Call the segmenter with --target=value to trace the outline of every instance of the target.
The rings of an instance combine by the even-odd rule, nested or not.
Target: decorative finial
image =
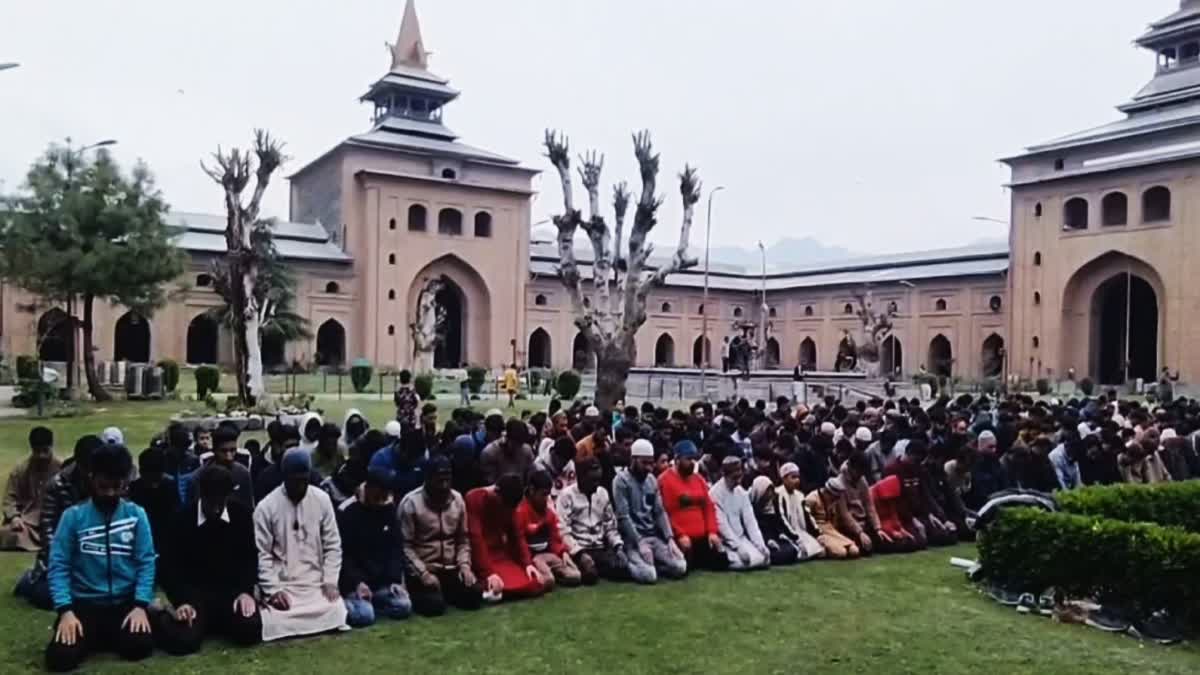
[[[387,45],[392,56],[392,71],[405,67],[423,70],[428,69],[428,53],[424,47],[418,18],[416,12],[414,0],[407,0],[403,17],[397,40],[394,44]]]

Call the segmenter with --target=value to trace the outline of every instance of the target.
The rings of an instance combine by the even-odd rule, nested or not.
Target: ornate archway
[[[318,365],[329,366],[340,366],[345,364],[346,356],[346,335],[344,327],[336,320],[331,318],[322,323],[318,329],[316,336],[315,358]]]
[[[984,340],[981,352],[981,368],[983,377],[998,377],[1003,374],[1005,351],[1005,341],[1000,335],[993,333]]]
[[[777,338],[771,337],[766,342],[765,364],[766,368],[770,369],[779,368],[781,361],[781,349]]]
[[[693,344],[692,363],[694,367],[699,368],[711,365],[711,341],[702,336],[698,336],[695,340]]]
[[[190,364],[204,364],[209,365],[216,364],[218,360],[218,346],[219,328],[216,320],[205,314],[200,314],[192,319],[187,329],[186,346],[186,362]]]
[[[903,372],[903,346],[900,340],[894,335],[890,335],[881,343],[880,350],[880,370],[881,374],[895,377]]]
[[[572,369],[581,372],[594,370],[596,362],[595,354],[590,349],[587,341],[581,333],[577,333],[572,344]]]
[[[442,282],[442,288],[436,296],[437,302],[445,311],[444,338],[434,352],[434,366],[440,368],[456,368],[465,363],[489,364],[496,355],[492,355],[491,305],[490,292],[482,276],[468,263],[455,254],[446,254],[432,261],[421,269],[411,280],[407,297],[407,323],[414,320],[419,295],[428,280],[437,279]],[[507,362],[510,358],[504,350],[500,356]]]
[[[539,327],[532,332],[528,340],[527,359],[529,367],[550,368],[552,363],[551,340],[550,336],[544,328]]]
[[[668,333],[663,333],[657,340],[655,346],[655,367],[671,367],[675,365],[674,344],[673,338]]]
[[[953,353],[951,344],[948,338],[942,334],[938,334],[930,341],[928,352],[928,370],[935,375],[946,377],[951,377],[953,370]]]
[[[150,359],[150,350],[151,336],[149,322],[143,317],[133,311],[129,311],[122,315],[115,324],[114,335],[114,361],[128,361],[136,363],[148,363]]]
[[[799,364],[802,370],[811,371],[817,369],[817,347],[815,342],[811,337],[807,337],[800,343],[799,358]]]
[[[63,310],[56,308],[52,308],[44,313],[39,319],[37,324],[38,346],[38,356],[41,361],[60,362],[71,362],[75,353],[74,346],[74,331],[72,327],[70,318]]]
[[[1162,341],[1166,315],[1165,290],[1161,277],[1153,266],[1142,260],[1118,251],[1110,251],[1081,266],[1070,278],[1064,289],[1059,369],[1064,372],[1073,367],[1080,376],[1086,372],[1102,384],[1118,384],[1137,378],[1154,381],[1162,358]]]

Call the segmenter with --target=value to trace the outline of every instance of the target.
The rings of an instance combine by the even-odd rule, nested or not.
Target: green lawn
[[[980,596],[948,562],[950,555],[973,557],[971,545],[950,549],[842,563],[817,562],[782,570],[748,574],[698,574],[687,580],[648,588],[618,583],[554,593],[547,598],[486,609],[476,614],[453,612],[439,619],[413,619],[346,634],[239,650],[214,642],[198,655],[178,660],[162,655],[133,668],[104,657],[88,662],[87,672],[274,673],[332,671],[353,673],[394,669],[410,672],[500,672],[791,673],[795,672],[1096,673],[1140,672],[1195,673],[1200,667],[1200,647],[1143,645],[1132,639],[1019,614]],[[53,618],[0,591],[0,674],[38,670]],[[112,423],[123,428],[133,448],[143,444],[182,403],[118,403],[87,417],[52,421],[64,455],[75,437]],[[0,472],[6,472],[23,455],[29,420],[0,420]],[[32,557],[24,554],[0,554],[0,590],[10,588]],[[391,416],[390,404],[374,402],[361,406],[377,424]],[[339,420],[348,402],[323,404]]]

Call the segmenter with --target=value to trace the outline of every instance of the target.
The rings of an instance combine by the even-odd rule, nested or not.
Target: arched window
[[[334,319],[327,319],[318,329],[316,336],[316,347],[314,357],[318,365],[342,365],[345,361],[345,349],[346,339],[345,330],[341,324]]]
[[[703,315],[705,312],[705,306],[702,302],[698,307],[698,314]]]
[[[776,318],[777,316],[777,309],[774,307],[770,307],[768,313],[769,317],[772,318]]]
[[[483,211],[475,213],[474,222],[474,233],[476,237],[490,238],[492,235],[492,218],[489,212]]]
[[[1088,228],[1089,214],[1089,206],[1087,200],[1079,197],[1075,197],[1067,201],[1064,206],[1063,219],[1063,228],[1066,230],[1084,230]]]
[[[1037,349],[1040,345],[1040,341],[1039,337],[1035,335],[1032,339],[1032,344],[1033,348]]]
[[[1035,291],[1033,297],[1033,301],[1035,306],[1041,305],[1041,296],[1040,292]]]
[[[119,318],[115,325],[114,344],[114,361],[128,361],[138,363],[146,363],[150,361],[150,345],[151,339],[149,323],[145,318],[133,311],[129,311]]]
[[[849,315],[854,313],[854,309],[852,303],[846,303],[843,308],[843,314]]]
[[[395,300],[396,296],[396,293],[394,289],[389,289],[387,296],[388,300]]]
[[[813,306],[809,305],[804,307],[804,316],[809,317],[814,316],[815,311]]]
[[[442,170],[441,175],[443,179],[452,180],[456,180],[457,174],[455,170],[450,168],[446,168]]]
[[[817,366],[817,349],[815,341],[810,337],[806,337],[801,343],[799,353],[799,364],[802,370],[807,371],[815,370]]]
[[[529,367],[546,368],[551,367],[551,340],[548,332],[544,329],[539,327],[532,332],[528,340],[527,357]]]
[[[1034,217],[1039,219],[1042,215],[1043,209],[1041,202],[1037,202],[1034,206]]]
[[[194,286],[201,288],[206,288],[212,286],[212,278],[209,274],[204,273],[197,275]]]
[[[388,264],[391,265],[395,265],[396,263],[396,254],[392,253],[388,255]]]
[[[1169,189],[1163,186],[1156,186],[1150,188],[1143,193],[1142,201],[1143,221],[1147,223],[1167,221],[1171,219],[1171,193]]]
[[[331,281],[326,284],[325,288],[325,292],[329,294],[336,294],[340,292],[340,287],[338,283],[334,281]]]
[[[427,211],[424,205],[418,204],[412,204],[408,210],[408,231],[426,231],[427,225]]]
[[[1034,266],[1040,266],[1042,263],[1042,257],[1040,252],[1034,252],[1033,262]]]
[[[945,299],[940,298],[935,301],[935,311],[947,311],[948,304]]]
[[[535,306],[547,306],[547,297],[543,294],[539,294],[535,296],[534,302]]]
[[[391,336],[395,334],[395,326],[393,325],[388,325],[387,328],[387,333],[390,337]]]
[[[439,212],[438,219],[438,233],[444,235],[461,236],[463,220],[462,213],[456,209],[450,208],[444,208]]]
[[[1200,59],[1200,43],[1194,42],[1184,44],[1179,53],[1180,62],[1191,62]]]
[[[667,313],[671,312],[672,308],[671,304],[668,302],[663,302],[660,307],[660,312]]]
[[[389,221],[388,226],[389,224],[389,230],[395,230],[397,226],[396,219],[394,218],[390,218]]]
[[[993,295],[989,300],[989,309],[993,312],[997,313],[1001,311],[1003,305],[1002,298],[998,295]]]
[[[672,367],[675,363],[673,338],[668,334],[664,333],[657,339],[655,347],[655,367]]]
[[[741,318],[743,315],[743,310],[739,307],[735,307],[733,310],[733,316],[736,318]]]
[[[218,322],[207,314],[200,314],[192,319],[188,326],[186,337],[186,362],[190,364],[216,364],[218,357],[218,343],[219,329]]]
[[[937,376],[951,377],[953,368],[953,356],[951,344],[944,335],[938,334],[931,340],[928,351],[928,360],[930,371]]]
[[[1102,226],[1123,226],[1127,224],[1128,200],[1125,194],[1121,192],[1113,192],[1104,196],[1102,203]]]

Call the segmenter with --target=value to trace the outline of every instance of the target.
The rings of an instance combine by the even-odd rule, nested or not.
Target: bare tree
[[[655,269],[647,264],[654,247],[645,240],[657,223],[656,214],[664,199],[656,194],[660,157],[654,153],[648,130],[633,134],[634,153],[639,165],[642,186],[628,240],[627,255],[621,256],[625,217],[632,195],[626,183],[618,183],[613,190],[615,238],[610,237],[609,227],[601,211],[599,192],[604,157],[592,152],[580,157],[579,175],[588,197],[588,217],[575,207],[570,162],[568,138],[547,130],[544,142],[549,160],[557,170],[562,186],[564,212],[552,219],[558,231],[559,276],[567,292],[578,328],[597,359],[596,405],[608,408],[624,397],[625,385],[634,357],[636,331],[646,322],[646,300],[651,288],[661,285],[669,274],[696,266],[699,261],[687,255],[695,204],[700,200],[701,185],[696,171],[687,165],[679,176],[683,213],[678,244],[671,259]],[[574,235],[579,228],[587,234],[593,253],[590,302],[585,302],[585,285],[574,253]]]
[[[219,147],[213,158],[216,166],[210,167],[201,162],[202,170],[224,189],[227,220],[225,235],[227,250],[224,260],[224,278],[228,280],[225,299],[231,308],[235,327],[234,352],[239,396],[244,403],[251,404],[265,393],[260,339],[261,315],[256,293],[260,262],[251,237],[259,221],[260,205],[272,175],[287,159],[283,152],[283,144],[270,136],[266,130],[256,129],[253,152],[235,148],[225,153]],[[255,182],[253,192],[248,202],[243,202],[242,194],[249,184],[252,176]]]
[[[880,376],[880,362],[883,343],[892,332],[894,325],[892,320],[896,314],[896,310],[890,305],[884,310],[878,311],[873,308],[873,293],[868,283],[860,289],[854,291],[853,295],[858,305],[856,313],[862,325],[860,342],[857,346],[856,354],[858,361],[858,369],[873,378]]]

